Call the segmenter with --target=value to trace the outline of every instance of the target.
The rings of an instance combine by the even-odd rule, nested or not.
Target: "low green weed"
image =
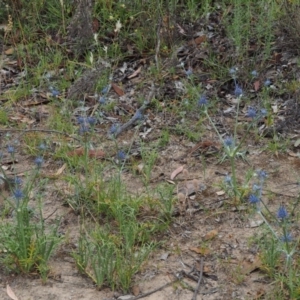
[[[38,156],[35,160],[36,167],[34,169],[33,174],[27,177],[25,183],[18,177],[11,178],[7,176],[3,168],[1,167],[2,178],[7,183],[10,194],[4,200],[9,204],[12,220],[2,219],[0,226],[0,241],[2,249],[0,256],[0,263],[5,270],[21,273],[26,273],[39,272],[44,282],[46,281],[50,268],[48,264],[49,260],[59,244],[61,240],[58,234],[59,219],[56,224],[46,228],[45,220],[42,211],[43,196],[39,190],[47,183],[39,180],[40,169],[43,163],[43,156]],[[15,147],[8,146],[7,151],[13,160],[15,155]],[[36,207],[34,208],[30,207],[29,202],[33,194],[35,195]],[[44,152],[44,147],[40,146],[40,152]],[[34,190],[38,187],[38,191]]]

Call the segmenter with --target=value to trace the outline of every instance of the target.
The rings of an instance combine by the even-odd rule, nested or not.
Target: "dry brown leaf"
[[[125,93],[124,92],[117,84],[113,83],[112,84],[111,83],[112,87],[117,94],[119,96],[123,96]]]
[[[175,180],[174,179],[177,175],[183,171],[184,167],[185,166],[181,166],[179,167],[175,170],[173,171],[170,177],[171,180]]]
[[[57,176],[61,175],[65,169],[67,165],[65,164],[67,163],[63,164],[63,166],[59,168],[55,174]]]
[[[178,24],[176,24],[176,25],[178,29],[180,34],[185,35],[187,35],[184,29]]]
[[[209,232],[205,234],[204,239],[206,241],[211,240],[215,238],[217,236],[218,232],[217,230],[213,230],[209,231]]]
[[[30,119],[26,116],[22,114],[14,114],[14,116],[9,116],[9,119],[13,121],[16,121],[28,124],[30,125],[36,122],[36,120],[32,119]]]
[[[190,195],[202,190],[203,186],[203,185],[200,180],[194,179],[195,180],[190,180],[184,183],[184,185],[179,188],[178,192],[180,192],[189,196]]]
[[[266,293],[264,289],[262,288],[260,288],[260,290],[259,288],[257,292],[256,290],[256,295],[255,299],[263,299],[263,298]]]
[[[141,71],[142,67],[140,66],[139,68],[126,78],[130,79],[136,77]]]
[[[209,248],[205,247],[190,247],[189,249],[194,252],[201,255],[205,256],[209,254],[211,253],[209,252],[211,252]]]
[[[134,296],[138,296],[140,292],[140,289],[138,285],[134,285],[132,288],[132,292]]]
[[[100,23],[98,19],[94,17],[92,22],[93,32],[98,32],[100,27]]]
[[[225,194],[225,191],[218,191],[215,193],[219,196],[221,196]]]
[[[261,268],[263,264],[259,257],[257,257],[259,256],[255,257],[254,261],[252,262],[243,261],[241,265],[241,272],[245,275],[249,274],[256,270]]]
[[[63,166],[58,169],[55,173],[43,173],[43,176],[47,178],[54,179],[58,178],[63,172],[65,169],[67,165],[65,163]]]
[[[211,267],[210,266],[206,266],[206,264],[203,268],[203,272],[206,273],[213,273],[213,271]],[[200,267],[199,270],[200,272]]]
[[[88,150],[88,154],[89,158],[93,158],[100,159],[105,157],[105,152],[99,149],[94,149],[96,150]],[[77,156],[83,156],[84,154],[84,150],[83,148],[79,148],[72,151],[68,152],[68,155],[72,157]]]
[[[8,49],[4,52],[6,55],[10,55],[14,53],[14,48],[10,48]]]
[[[254,90],[257,91],[259,90],[260,86],[260,81],[258,80],[254,82],[253,87],[254,85]]]
[[[10,298],[14,300],[18,300],[17,296],[15,294],[9,285],[7,283],[7,290],[6,288],[7,294]]]
[[[273,57],[272,56],[273,61],[277,64],[280,63],[282,57],[282,53],[274,52]]]
[[[294,152],[290,151],[288,151],[288,155],[292,157],[298,157],[298,154]]]
[[[189,45],[195,45],[193,44],[199,45],[203,42],[206,41],[206,37],[207,36],[204,35],[200,36],[194,39],[189,42]]]

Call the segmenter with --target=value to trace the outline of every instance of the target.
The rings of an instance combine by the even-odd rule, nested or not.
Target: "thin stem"
[[[270,225],[266,219],[263,215],[261,211],[258,211],[259,214],[270,230],[276,238],[277,240],[279,239],[276,233]]]

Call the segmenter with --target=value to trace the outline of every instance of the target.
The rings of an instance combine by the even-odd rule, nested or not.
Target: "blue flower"
[[[286,209],[283,205],[281,205],[278,210],[277,213],[277,218],[279,219],[283,219],[281,220],[288,218],[288,213]]]
[[[91,126],[93,126],[95,125],[97,121],[96,118],[92,117],[86,117],[88,118],[82,117],[81,116],[77,118],[77,121],[80,126],[79,127],[79,134],[84,134],[90,131],[91,130]]]
[[[15,177],[14,180],[15,185],[16,185],[19,186],[17,185],[22,185],[22,179],[19,177]]]
[[[126,154],[121,150],[120,149],[117,153],[117,159],[121,161],[125,160],[126,158]]]
[[[267,87],[271,85],[271,81],[268,79],[264,82],[264,86],[265,86]]]
[[[7,148],[7,152],[10,154],[14,154],[15,152],[15,148],[12,146],[8,146]]]
[[[43,143],[41,143],[38,147],[39,150],[44,151],[47,149],[46,145]]]
[[[257,170],[257,175],[260,180],[264,180],[267,176],[267,172],[263,170],[259,170],[258,172]]]
[[[15,199],[19,201],[20,200],[24,197],[24,194],[22,190],[20,189],[15,189],[13,192],[13,196],[14,194]]]
[[[226,137],[224,140],[224,145],[227,147],[232,148],[234,145],[234,141],[232,137]]]
[[[256,192],[261,190],[262,188],[260,185],[254,184],[252,188],[253,191]]]
[[[117,124],[113,124],[110,129],[109,132],[111,135],[115,134],[117,131],[119,127],[119,125]]]
[[[255,70],[254,69],[251,73],[251,74],[253,77],[257,77],[258,76],[258,72]]]
[[[101,93],[104,95],[108,93],[110,88],[110,85],[108,85],[102,89]]]
[[[252,194],[249,196],[249,201],[251,204],[255,204],[260,202],[260,200],[256,195]]]
[[[193,70],[190,68],[187,70],[185,70],[186,76],[189,77],[193,74]]]
[[[200,106],[206,106],[208,103],[207,97],[204,95],[203,95],[199,98],[198,102],[198,106],[202,107]]]
[[[257,113],[255,109],[251,107],[249,108],[248,109],[246,115],[246,117],[252,118],[252,119],[256,117]]]
[[[286,233],[288,234],[283,235],[280,239],[282,242],[287,243],[291,242],[293,239],[291,233]]]
[[[79,129],[79,134],[82,135],[86,134],[86,133],[90,132],[90,126],[88,124],[84,123],[82,124],[80,124]]]
[[[237,98],[238,97],[242,96],[243,92],[242,88],[237,84],[235,86],[234,94]]]
[[[40,157],[37,157],[34,161],[34,163],[38,166],[36,167],[40,168],[44,162],[44,159],[43,158],[39,156]]]
[[[224,181],[226,184],[231,185],[232,181],[232,179],[230,175],[226,175]]]
[[[85,122],[85,118],[81,116],[77,117],[77,123],[80,124],[86,123]]]
[[[52,87],[49,87],[49,91],[50,90],[53,97],[56,97],[60,95],[60,92]]]
[[[89,125],[94,126],[95,125],[97,121],[96,118],[92,117],[87,117],[86,120]]]
[[[235,76],[235,75],[237,71],[236,67],[233,67],[229,69],[229,74],[233,76]]]
[[[260,111],[260,115],[263,117],[265,117],[267,114],[267,110],[265,109],[261,109]]]
[[[100,96],[98,100],[99,103],[101,104],[105,104],[106,100],[107,99],[103,96]]]

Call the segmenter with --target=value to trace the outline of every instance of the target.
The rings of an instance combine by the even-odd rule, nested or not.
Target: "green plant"
[[[246,116],[252,119],[251,123],[248,125],[246,130],[239,142],[237,143],[238,138],[237,136],[238,118],[240,111],[239,111],[241,99],[243,91],[236,82],[235,93],[236,98],[237,96],[237,108],[233,133],[233,137],[229,136],[225,137],[226,138],[222,137],[214,123],[208,112],[208,101],[205,95],[201,96],[198,102],[199,107],[202,109],[202,113],[206,116],[217,135],[220,141],[223,146],[224,151],[224,155],[221,161],[222,163],[225,159],[229,159],[231,167],[231,175],[226,177],[225,181],[228,187],[228,191],[232,192],[234,197],[238,201],[243,200],[245,186],[246,188],[250,179],[248,175],[245,183],[244,187],[240,188],[237,181],[236,166],[236,159],[240,157],[244,159],[244,153],[240,151],[240,150],[250,131],[256,123],[256,122],[267,114],[267,112],[265,109],[261,109],[258,113],[255,109],[251,108],[248,109]],[[231,72],[235,77],[235,70],[232,68]]]
[[[44,282],[46,281],[50,269],[48,263],[53,253],[56,249],[61,240],[58,235],[59,220],[51,227],[46,229],[45,222],[41,207],[42,205],[42,195],[38,192],[36,199],[39,204],[38,212],[29,206],[30,195],[38,178],[43,161],[43,157],[37,157],[35,161],[36,165],[34,172],[30,177],[26,178],[26,184],[23,186],[22,180],[16,176],[12,179],[8,178],[3,168],[1,170],[3,177],[7,183],[12,196],[4,198],[9,204],[13,217],[12,223],[2,220],[0,227],[0,240],[2,247],[6,250],[0,254],[0,262],[7,270],[24,273],[30,273],[35,271],[39,272]],[[15,148],[9,145],[8,151],[13,158],[15,154]],[[45,182],[40,181],[38,187],[44,186]]]
[[[155,244],[143,239],[148,228],[142,226],[136,218],[135,213],[130,207],[126,207],[122,206],[113,211],[116,213],[117,228],[108,225],[101,227],[97,226],[93,230],[89,230],[90,234],[85,231],[80,235],[78,251],[73,253],[77,265],[80,271],[87,275],[94,281],[98,288],[101,288],[104,284],[108,285],[113,289],[121,289],[124,291],[128,291],[131,285],[132,279],[134,275],[140,268],[142,264],[154,248]]]

